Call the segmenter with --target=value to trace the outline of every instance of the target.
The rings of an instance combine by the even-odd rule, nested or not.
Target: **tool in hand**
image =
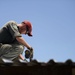
[[[26,50],[25,53],[25,58],[29,59],[31,63],[33,56],[33,49],[31,50]]]

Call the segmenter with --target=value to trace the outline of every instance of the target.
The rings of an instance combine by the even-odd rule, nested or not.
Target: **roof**
[[[26,62],[18,60],[14,61],[4,62],[1,58],[0,61],[0,74],[7,75],[19,75],[17,74],[22,75],[22,74],[25,75],[23,74],[28,75],[75,75],[75,62],[71,62],[73,61],[69,59],[64,62],[56,62],[52,59],[47,62],[48,63],[43,62],[39,62],[35,59],[30,62]]]

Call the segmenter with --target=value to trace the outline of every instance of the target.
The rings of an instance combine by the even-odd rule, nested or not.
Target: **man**
[[[0,58],[4,58],[9,60],[13,60],[19,57],[23,60],[24,60],[24,56],[23,58],[22,54],[24,50],[24,47],[26,47],[30,50],[34,50],[33,49],[24,39],[21,34],[25,34],[26,35],[27,33],[28,36],[32,36],[32,26],[30,22],[25,20],[24,22],[23,20],[23,22],[19,24],[14,21],[10,21],[5,24],[0,30]]]

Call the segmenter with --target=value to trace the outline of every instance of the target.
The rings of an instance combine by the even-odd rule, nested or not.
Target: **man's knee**
[[[24,48],[25,47],[21,45],[20,44],[19,49],[23,50]]]
[[[23,53],[24,49],[24,46],[20,45],[18,48],[20,53]]]

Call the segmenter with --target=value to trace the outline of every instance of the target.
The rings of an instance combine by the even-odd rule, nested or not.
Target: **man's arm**
[[[30,49],[31,47],[24,39],[23,37],[16,37],[16,40],[22,44],[26,47]]]
[[[24,60],[24,58],[22,54],[20,54],[19,57],[20,59]]]

